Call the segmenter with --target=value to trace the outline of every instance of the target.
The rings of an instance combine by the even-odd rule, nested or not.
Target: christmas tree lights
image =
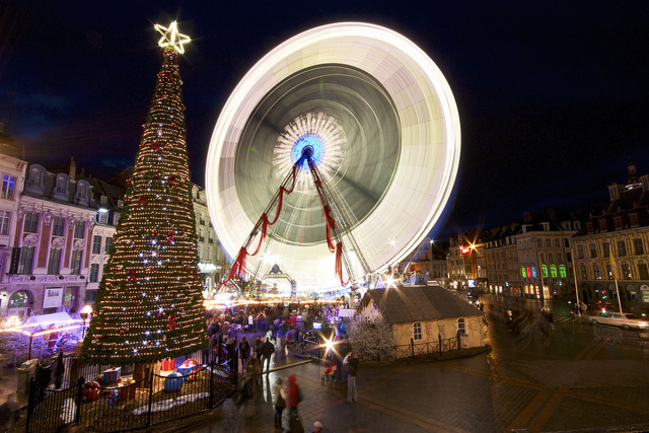
[[[179,52],[185,52],[182,44],[188,42],[189,38],[178,33],[175,22],[167,28],[156,26],[156,30],[173,31],[171,36],[165,35],[160,43],[164,48],[162,68],[158,74],[132,176],[128,182],[123,211],[116,229],[112,253],[100,285],[95,310],[83,346],[82,355],[87,363],[116,365],[149,363],[193,352],[207,345],[206,328],[201,283],[198,274],[197,236],[191,197],[191,184],[186,143],[185,119],[177,57]]]

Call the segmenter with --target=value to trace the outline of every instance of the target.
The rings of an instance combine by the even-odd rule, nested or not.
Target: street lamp
[[[92,314],[93,308],[92,310],[92,305],[86,304],[83,308],[80,313],[80,315],[84,322],[83,321],[82,340],[85,336],[86,330],[86,321],[88,317]]]

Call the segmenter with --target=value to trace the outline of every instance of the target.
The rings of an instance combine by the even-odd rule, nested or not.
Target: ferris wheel
[[[299,290],[330,290],[348,282],[365,278],[368,273],[379,273],[401,260],[422,243],[442,213],[456,178],[460,155],[460,127],[458,111],[450,87],[438,67],[420,48],[402,35],[381,26],[364,23],[336,23],[308,30],[279,45],[253,66],[230,95],[215,126],[208,153],[206,183],[208,205],[222,249],[250,276],[287,275]],[[344,250],[342,273],[340,247]]]

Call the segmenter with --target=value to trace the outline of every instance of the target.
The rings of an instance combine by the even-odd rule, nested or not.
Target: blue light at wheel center
[[[319,135],[312,133],[308,133],[301,136],[294,142],[291,154],[291,160],[294,165],[301,156],[304,148],[308,146],[312,147],[312,160],[316,166],[320,163],[324,154],[324,145],[322,139]],[[302,165],[305,169],[308,166],[306,159]]]

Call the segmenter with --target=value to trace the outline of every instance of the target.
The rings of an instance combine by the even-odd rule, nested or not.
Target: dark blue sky
[[[180,30],[193,38],[180,62],[188,130],[188,144],[194,181],[203,185],[205,158],[214,124],[227,97],[249,68],[269,50],[295,34],[315,26],[338,21],[364,21],[390,27],[414,41],[431,56],[449,81],[459,107],[463,142],[461,170],[446,226],[459,227],[508,222],[520,218],[524,210],[537,211],[550,207],[573,207],[586,201],[606,199],[606,184],[626,181],[626,163],[631,156],[642,174],[649,172],[649,154],[647,150],[649,99],[649,7],[646,1],[610,2],[399,2],[395,1],[261,2],[192,2],[191,6],[174,2],[52,2],[7,0],[0,7],[0,120],[7,124],[5,132],[25,142],[27,159],[51,169],[62,167],[72,155],[78,167],[95,176],[110,178],[117,168],[132,165],[162,56],[152,24],[178,19]]]

